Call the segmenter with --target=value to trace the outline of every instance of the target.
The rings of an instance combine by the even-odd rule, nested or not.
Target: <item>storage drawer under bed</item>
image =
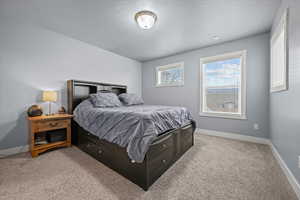
[[[171,166],[174,161],[174,150],[175,149],[171,148],[162,153],[162,154],[154,158],[149,159],[147,163],[148,170],[149,176],[149,182],[152,183],[158,178]]]
[[[179,137],[180,145],[180,153],[182,154],[188,150],[194,143],[194,139],[193,135],[194,133],[194,129],[192,124],[188,125],[187,125],[181,128],[180,133],[180,139]]]
[[[98,160],[102,161],[104,158],[104,160],[111,159],[111,155],[113,150],[107,145],[106,146],[103,142],[102,144],[99,139],[95,136],[91,134],[79,134],[78,137],[78,147]]]
[[[163,152],[171,148],[174,148],[174,142],[175,144],[174,137],[171,136],[173,135],[169,133],[165,133],[167,134],[161,136],[155,140],[153,142],[150,146],[148,152],[147,151],[147,156],[153,158],[151,157],[155,157],[159,155]]]

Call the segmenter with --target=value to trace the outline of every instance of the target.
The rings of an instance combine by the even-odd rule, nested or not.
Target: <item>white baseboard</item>
[[[217,131],[213,130],[201,129],[197,128],[196,131],[196,133],[198,133],[206,135],[221,137],[231,139],[242,141],[250,142],[254,143],[265,144],[270,144],[270,140],[265,138],[261,138],[250,136],[243,135],[234,133],[224,132]]]
[[[25,152],[29,151],[29,146],[27,145],[23,146],[20,146],[7,149],[0,150],[0,158],[6,157],[12,155]]]
[[[293,188],[299,200],[300,200],[300,185],[297,180],[288,167],[285,162],[280,155],[275,146],[271,143],[270,144],[270,145],[272,152],[274,156],[278,162],[283,171],[287,178],[289,182]]]
[[[300,200],[300,186],[297,180],[288,167],[273,144],[272,144],[271,140],[264,138],[259,138],[251,136],[247,136],[234,133],[223,132],[211,130],[197,128],[195,133],[212,136],[222,137],[224,138],[237,140],[251,142],[256,143],[269,145],[275,158],[276,159],[287,178],[289,182],[294,190],[299,200]]]

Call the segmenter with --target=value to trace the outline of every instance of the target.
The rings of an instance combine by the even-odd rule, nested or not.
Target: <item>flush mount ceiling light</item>
[[[157,19],[157,18],[156,14],[150,11],[144,10],[145,11],[141,11],[135,14],[135,19],[140,28],[144,29],[148,29],[152,28],[155,23]]]

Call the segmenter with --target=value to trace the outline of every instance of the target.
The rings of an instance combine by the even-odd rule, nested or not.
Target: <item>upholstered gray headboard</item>
[[[79,103],[88,98],[90,94],[97,93],[98,91],[105,92],[112,92],[117,94],[118,95],[122,93],[126,93],[127,91],[127,86],[123,85],[119,85],[104,83],[93,82],[87,81],[73,80],[69,80],[67,81],[68,93],[68,113],[73,115],[73,111]]]

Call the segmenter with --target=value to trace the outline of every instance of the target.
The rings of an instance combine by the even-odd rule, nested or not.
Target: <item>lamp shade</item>
[[[43,91],[42,98],[43,101],[48,102],[53,102],[57,101],[57,92],[55,91]]]

